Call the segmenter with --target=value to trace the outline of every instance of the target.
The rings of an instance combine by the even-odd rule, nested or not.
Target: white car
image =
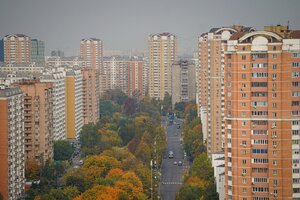
[[[174,161],[174,165],[177,165],[177,163],[178,162]]]

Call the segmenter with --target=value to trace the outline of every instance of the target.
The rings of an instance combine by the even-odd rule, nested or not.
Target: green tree
[[[73,148],[70,143],[66,140],[59,140],[54,142],[54,160],[66,160],[70,159],[73,152]]]
[[[188,185],[183,185],[179,190],[179,191],[176,196],[176,200],[199,200],[202,194],[202,193],[199,187],[196,187]]]
[[[204,200],[219,200],[219,195],[216,190],[216,187],[215,182],[214,184],[211,180],[206,186],[204,192]]]
[[[207,153],[203,153],[196,157],[195,159],[192,166],[191,171],[191,176],[196,176],[205,180],[209,181],[213,181],[214,176],[213,175],[213,168],[211,167],[211,163],[206,154]]]

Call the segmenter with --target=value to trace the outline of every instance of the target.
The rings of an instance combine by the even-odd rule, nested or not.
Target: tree
[[[176,196],[176,200],[199,200],[202,194],[202,193],[199,187],[195,187],[190,185],[183,185],[179,190],[179,191]]]
[[[83,175],[81,171],[77,170],[69,172],[64,176],[64,178],[66,187],[67,186],[75,186],[80,192],[84,192],[85,190],[85,183]]]
[[[73,153],[73,148],[70,143],[66,140],[57,140],[59,141],[54,141],[54,160],[66,160],[70,159],[70,158]]]
[[[25,173],[25,175],[26,179],[31,180],[37,180],[39,179],[40,165],[39,167],[38,162],[32,159],[29,159],[27,162]]]
[[[219,200],[219,195],[216,190],[216,186],[214,182],[210,181],[206,186],[204,192],[204,200]]]
[[[202,153],[196,158],[195,159],[192,166],[191,170],[191,174],[192,176],[196,176],[205,180],[209,181],[213,181],[214,178],[213,173],[213,168],[211,167],[211,163],[206,154],[207,153]]]

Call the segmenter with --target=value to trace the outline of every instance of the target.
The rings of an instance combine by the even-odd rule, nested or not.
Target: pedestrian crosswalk
[[[181,182],[162,182],[163,185],[180,185],[183,183]]]

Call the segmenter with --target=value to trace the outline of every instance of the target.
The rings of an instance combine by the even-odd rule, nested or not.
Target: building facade
[[[31,38],[25,35],[21,34],[14,34],[16,35],[10,34],[12,35],[7,35],[3,38],[4,58],[4,62],[7,63],[18,63],[16,64],[25,63],[30,63],[31,61]]]
[[[45,63],[45,56],[44,54],[45,50],[45,46],[44,42],[36,39],[32,39],[31,42],[31,62],[40,63]]]
[[[157,34],[151,34],[148,38],[149,63],[149,96],[154,98],[163,100],[166,93],[169,93],[169,95],[172,95],[171,74],[171,68],[172,64],[176,61],[177,52],[176,45],[177,44],[175,35],[168,33],[161,33]]]
[[[129,61],[128,76],[128,95],[131,96],[134,94],[135,95],[142,97],[143,91],[143,72],[144,62],[141,60],[139,60],[133,59]]]
[[[24,117],[25,139],[25,161],[26,167],[29,162],[35,161],[40,164],[44,163],[48,160],[52,160],[54,155],[53,148],[53,97],[52,95],[53,87],[51,83],[42,83],[36,80],[28,80],[15,84],[21,89],[24,94]]]
[[[99,39],[91,38],[89,39],[82,39],[80,45],[80,56],[84,63],[84,68],[82,68],[83,78],[83,94],[86,94],[83,98],[84,118],[84,124],[91,123],[96,123],[99,119],[99,115],[100,88],[99,83],[102,78],[100,74],[103,70],[103,58],[102,41]]]
[[[52,83],[53,89],[52,91],[53,95],[53,99],[52,97],[53,103],[53,139],[54,141],[58,140],[62,140],[66,139],[66,99],[65,94],[66,90],[65,81],[65,72],[53,72],[51,73],[45,73],[41,76],[39,77],[41,82],[50,83]]]
[[[181,102],[188,102],[194,100],[195,100],[196,94],[196,76],[195,65],[191,62],[186,61],[188,60],[181,60],[177,62],[175,62],[172,66],[172,104],[173,108],[176,103]]]
[[[205,139],[206,137],[207,151],[209,156],[213,153],[222,151],[224,147],[224,130],[225,126],[224,113],[224,81],[225,59],[224,48],[227,43],[227,41],[233,33],[240,31],[251,31],[252,28],[240,26],[230,26],[232,27],[213,28],[207,33],[203,34],[200,36],[198,45],[199,59],[199,97],[200,113],[203,126],[203,134]]]
[[[5,89],[0,89],[0,108],[1,112],[0,119],[0,158],[1,162],[0,169],[0,192],[3,198],[3,199],[14,200],[20,199],[24,195],[25,189],[25,173],[24,150],[24,122],[23,124],[24,116],[24,98],[22,92],[19,88],[7,88]]]
[[[91,123],[96,124],[99,119],[99,92],[99,85],[97,80],[96,80],[98,76],[95,76],[98,74],[96,70],[97,69],[89,68],[82,68],[81,71],[83,76],[82,83],[82,90],[83,114],[84,124],[88,124]]]
[[[281,26],[270,27],[263,31],[246,32],[238,32],[232,35],[228,41],[225,51],[225,62],[227,66],[225,70],[225,137],[225,175],[226,199],[262,199],[266,200],[277,199],[300,199],[300,146],[300,86],[300,31],[293,31]]]
[[[66,98],[66,131],[67,139],[77,139],[79,138],[79,134],[82,128],[84,122],[83,119],[83,106],[82,95],[83,97],[82,90],[83,90],[82,85],[82,74],[80,69],[74,69],[66,72],[66,94],[65,92]]]

